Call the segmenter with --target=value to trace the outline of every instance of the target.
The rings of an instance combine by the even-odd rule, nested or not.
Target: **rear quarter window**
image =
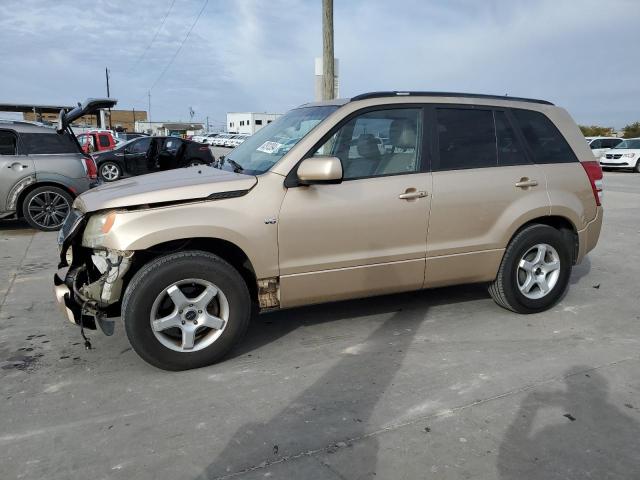
[[[552,163],[560,163],[579,162],[573,151],[563,136],[551,120],[542,113],[529,110],[517,109],[513,109],[514,116],[533,155],[535,163],[545,164]]]
[[[61,134],[53,133],[23,133],[20,135],[27,154],[53,154],[80,153],[78,147],[72,138],[66,133]]]

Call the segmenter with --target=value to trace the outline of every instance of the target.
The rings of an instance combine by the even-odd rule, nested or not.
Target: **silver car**
[[[109,108],[115,105],[116,101],[112,99],[89,99],[71,111],[60,113],[68,122],[63,129],[59,124],[58,129],[28,122],[0,120],[0,219],[15,218],[24,218],[32,227],[45,231],[51,231],[59,229],[68,215],[74,198],[98,182],[95,162],[83,153],[69,125],[72,121],[100,108]]]

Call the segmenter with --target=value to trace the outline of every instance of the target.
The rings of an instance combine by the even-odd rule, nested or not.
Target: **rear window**
[[[514,109],[513,113],[534,157],[535,162],[540,164],[557,163],[578,162],[577,158],[567,142],[551,120],[541,113],[529,110]]]
[[[15,135],[11,132],[5,131],[0,131],[0,155],[16,155],[16,139]]]
[[[99,139],[100,146],[105,147],[109,147],[111,144],[109,136],[105,135],[101,135],[100,134]]]
[[[79,153],[78,147],[73,139],[66,133],[66,132],[62,134],[52,133],[20,133],[27,154],[52,154]]]

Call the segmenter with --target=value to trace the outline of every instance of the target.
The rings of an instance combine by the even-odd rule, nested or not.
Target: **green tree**
[[[580,125],[579,127],[585,137],[606,136],[612,136],[614,131],[613,127],[605,127],[594,125],[590,126],[586,126]]]
[[[633,138],[640,137],[640,122],[637,121],[635,122],[625,126],[623,129],[623,134],[624,138]]]

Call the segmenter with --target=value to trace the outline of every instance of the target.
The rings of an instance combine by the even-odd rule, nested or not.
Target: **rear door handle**
[[[530,180],[526,178],[522,178],[522,179],[514,184],[518,188],[524,188],[533,187],[538,185],[538,181],[534,180]]]
[[[423,198],[427,196],[427,192],[425,191],[416,191],[412,189],[406,189],[408,190],[404,193],[400,194],[397,198],[405,200],[410,200],[419,198]]]
[[[29,165],[22,164],[18,162],[15,162],[10,165],[7,166],[7,168],[17,168],[24,169],[29,168]]]

